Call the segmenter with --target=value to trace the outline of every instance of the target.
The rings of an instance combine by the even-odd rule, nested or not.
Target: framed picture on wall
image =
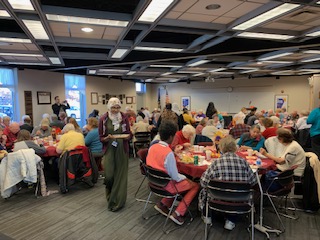
[[[37,99],[38,105],[51,104],[51,92],[37,91]]]
[[[98,94],[97,92],[91,92],[91,104],[93,105],[97,105],[99,101]]]
[[[187,108],[190,112],[191,108],[191,97],[189,96],[182,96],[181,99],[181,108]]]
[[[288,109],[288,95],[278,94],[280,95],[275,95],[275,104],[274,106],[275,110],[278,109],[284,108]]]
[[[126,104],[133,104],[133,97],[126,97]]]

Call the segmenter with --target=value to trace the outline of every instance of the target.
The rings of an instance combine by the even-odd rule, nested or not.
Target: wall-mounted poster
[[[191,97],[189,96],[182,96],[181,99],[181,108],[187,108],[190,112],[191,108]]]
[[[288,109],[288,95],[275,95],[275,110],[278,109],[284,108]]]

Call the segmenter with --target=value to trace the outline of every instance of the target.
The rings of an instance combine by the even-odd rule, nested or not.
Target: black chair
[[[166,173],[162,171],[153,168],[149,166],[145,165],[147,179],[148,179],[149,183],[148,183],[150,191],[149,195],[143,210],[142,216],[145,220],[146,219],[150,218],[143,215],[145,214],[148,203],[150,200],[152,193],[162,198],[174,198],[174,200],[172,204],[169,209],[171,209],[170,210],[166,218],[163,228],[164,233],[168,234],[170,232],[177,229],[178,228],[174,228],[169,230],[165,229],[169,218],[173,211],[173,207],[176,203],[178,198],[181,198],[181,202],[182,201],[186,204],[182,196],[182,193],[179,193],[175,186],[176,185],[174,185],[176,192],[173,194],[164,189],[169,183],[169,182],[173,181],[170,176]],[[189,224],[193,221],[193,217],[190,211],[188,206],[187,205],[187,210],[190,216],[190,219]]]
[[[306,152],[312,152],[311,139],[310,133],[310,129],[300,129],[302,130],[297,130],[294,136],[296,140]]]
[[[145,202],[147,201],[145,199],[141,199],[137,198],[137,195],[142,185],[147,177],[147,175],[146,177],[147,172],[145,164],[146,166],[146,159],[148,151],[148,148],[143,148],[145,149],[140,149],[137,153],[138,159],[139,157],[140,165],[140,171],[143,176],[144,176],[135,194],[135,197],[136,201]],[[149,203],[154,203],[150,201],[149,201]]]
[[[298,219],[298,217],[296,217],[296,208],[291,198],[287,196],[291,193],[293,186],[294,188],[294,169],[295,167],[292,168],[284,171],[274,178],[273,179],[267,188],[264,192],[264,194],[269,200],[273,208],[273,209],[277,216],[282,227],[282,232],[286,231],[285,230],[285,227],[281,218],[280,219],[280,215],[293,219]],[[279,213],[272,199],[273,198],[277,198],[281,200],[285,199],[285,205],[284,207],[285,213]],[[289,215],[287,212],[288,209],[287,204],[288,198],[293,206],[294,216]],[[275,190],[271,190],[274,185],[282,186],[279,188],[281,189]]]
[[[137,132],[134,134],[135,140],[133,143],[133,154],[135,158],[136,156],[136,155],[139,150],[140,149],[145,148],[149,148],[151,140],[151,132]]]
[[[251,213],[251,239],[254,239],[254,214],[253,191],[251,185],[245,182],[230,181],[210,180],[210,181],[206,189],[207,191],[205,210],[206,210],[205,216],[208,220],[209,209],[220,212],[230,214],[244,214]],[[205,240],[208,236],[208,223],[205,223]]]

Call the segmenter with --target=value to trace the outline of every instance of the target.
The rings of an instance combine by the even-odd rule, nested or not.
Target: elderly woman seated
[[[281,128],[280,127],[277,131],[277,137],[280,144],[284,147],[284,151],[283,152],[280,156],[276,156],[269,153],[264,149],[260,147],[260,153],[261,153],[268,158],[272,159],[277,165],[277,169],[281,171],[283,171],[287,170],[296,165],[297,167],[294,171],[294,175],[297,176],[301,176],[303,175],[306,163],[305,158],[305,153],[302,147],[297,142],[293,140],[294,138],[291,131],[287,129]]]
[[[261,135],[260,130],[260,126],[256,125],[252,125],[249,133],[245,133],[241,135],[240,139],[238,142],[239,147],[240,150],[244,150],[251,149],[259,151],[259,149],[263,147],[264,145],[265,138]]]
[[[193,143],[195,136],[196,132],[194,127],[188,124],[183,127],[182,130],[181,130],[177,132],[176,133],[172,142],[170,146],[173,150],[177,151],[188,148],[193,145]]]
[[[30,148],[35,150],[35,154],[40,155],[46,153],[46,148],[41,144],[39,145],[35,143],[31,140],[31,136],[29,131],[24,129],[23,129],[19,131],[17,138],[17,142],[14,143],[14,147],[13,152],[17,151],[21,149],[28,149]]]
[[[206,125],[202,130],[202,135],[205,136],[206,136],[211,139],[214,140],[215,136],[215,134],[218,130],[219,129],[215,126],[215,122],[214,119],[209,119],[211,120],[208,120]]]
[[[51,129],[49,120],[47,118],[43,118],[40,124],[40,126],[34,127],[34,128],[31,135],[33,137],[37,136],[41,138],[50,136],[51,134]]]
[[[234,140],[231,136],[227,136],[227,137],[221,140],[219,144],[220,149],[223,154],[219,159],[215,160],[203,174],[200,180],[200,182],[202,189],[199,195],[199,208],[202,213],[206,212],[205,211],[206,193],[206,188],[211,179],[216,179],[228,181],[235,181],[248,182],[251,186],[255,185],[257,180],[255,175],[246,160],[236,155],[237,148]],[[225,223],[224,228],[228,230],[233,230],[238,216],[227,214]]]

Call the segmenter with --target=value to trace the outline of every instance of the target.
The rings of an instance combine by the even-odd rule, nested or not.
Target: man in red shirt
[[[6,147],[7,151],[11,151],[13,147],[14,143],[15,142],[16,142],[19,131],[20,131],[20,127],[18,123],[16,122],[12,122],[9,126],[4,129],[3,134],[7,136]]]

